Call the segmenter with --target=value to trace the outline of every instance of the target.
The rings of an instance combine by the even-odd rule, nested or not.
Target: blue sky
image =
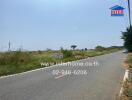
[[[0,51],[7,50],[9,40],[11,43],[11,48],[14,50],[18,48],[23,47],[23,49],[30,50],[44,50],[48,48],[53,49],[59,49],[60,47],[69,48],[70,48],[70,45],[74,44],[78,45],[78,48],[93,48],[98,45],[106,46],[117,45],[122,45],[123,43],[124,42],[120,39],[121,35],[121,31],[125,30],[125,29],[128,25],[127,17],[128,17],[127,13],[127,9],[125,9],[125,16],[123,17],[111,17],[110,14],[110,10],[109,8],[118,4],[126,8],[128,3],[124,0],[118,1],[120,0],[63,0],[0,0]]]

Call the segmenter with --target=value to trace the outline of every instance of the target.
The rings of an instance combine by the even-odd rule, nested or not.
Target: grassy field
[[[114,52],[121,50],[123,48],[104,48],[106,49],[101,49],[85,50],[64,50],[64,52],[60,51],[62,50],[54,51],[50,50],[46,51],[42,51],[26,52],[18,51],[10,52],[0,53],[0,76],[13,74],[27,71],[39,68],[45,67],[46,66],[41,66],[41,63],[49,63],[56,64],[56,63],[72,61],[82,59],[89,57],[92,57],[97,56]],[[62,58],[55,57],[55,55],[67,55]]]

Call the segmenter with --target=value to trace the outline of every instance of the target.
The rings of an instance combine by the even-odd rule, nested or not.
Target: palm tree
[[[71,45],[71,47],[74,51],[77,46],[78,45],[76,45]]]

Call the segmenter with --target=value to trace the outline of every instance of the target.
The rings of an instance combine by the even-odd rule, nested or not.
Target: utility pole
[[[11,43],[9,41],[8,45],[8,49],[9,53],[11,51],[10,47],[11,49]]]
[[[128,7],[129,17],[129,21],[130,27],[132,27],[131,22],[131,9],[130,0],[128,0]]]

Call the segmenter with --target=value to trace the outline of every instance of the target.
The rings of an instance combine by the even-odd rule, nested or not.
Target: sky
[[[123,40],[119,39],[121,38],[121,31],[125,31],[125,30],[128,25],[128,19],[127,4],[126,0],[70,0],[0,0],[0,51],[3,51],[8,50],[8,43],[10,40],[11,44],[11,50],[15,50],[19,48],[23,48],[25,50],[46,50],[47,48],[56,50],[61,48],[62,47],[69,50],[71,45],[76,44],[78,49],[86,48],[91,49],[89,48],[93,48],[98,45],[101,45],[106,47],[114,45],[118,46],[123,45]],[[124,7],[125,9],[125,16],[123,17],[111,17],[111,12],[109,8],[116,5],[120,5]]]

